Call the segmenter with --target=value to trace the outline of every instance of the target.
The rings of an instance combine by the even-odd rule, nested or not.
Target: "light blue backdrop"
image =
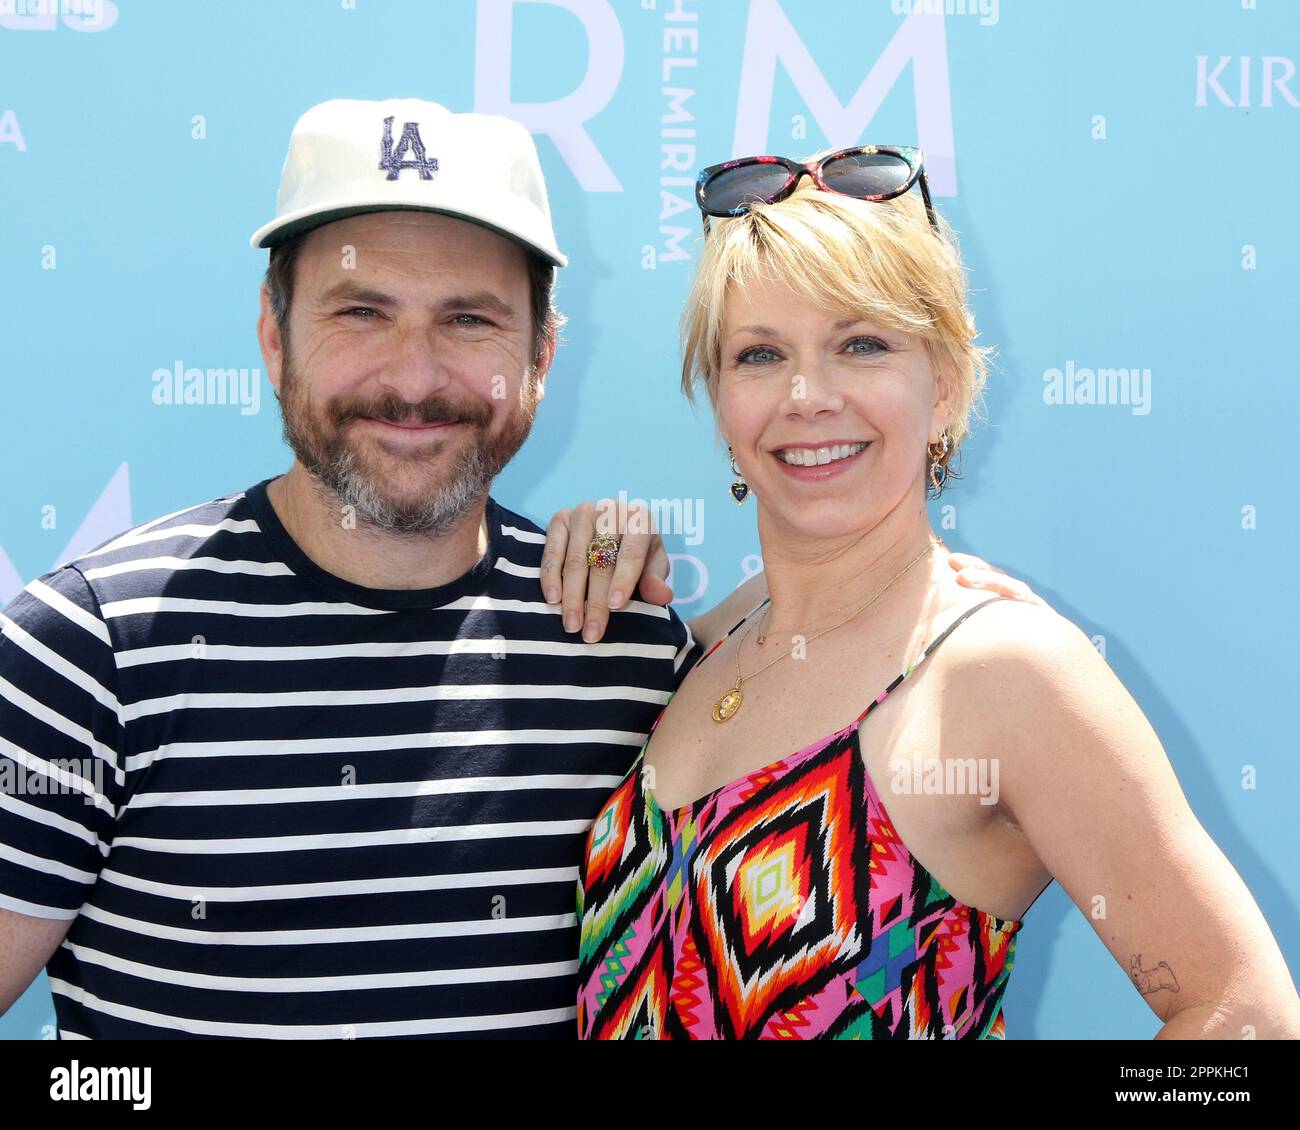
[[[59,561],[129,525],[244,486],[288,467],[275,402],[260,370],[258,404],[156,405],[153,372],[175,366],[261,369],[253,328],[265,253],[249,249],[248,234],[270,216],[289,130],[303,109],[328,98],[418,97],[521,117],[536,131],[561,246],[571,257],[558,297],[571,322],[532,438],[496,486],[495,496],[542,523],[556,507],[607,494],[704,500],[704,542],[669,546],[707,569],[706,592],[679,610],[690,616],[730,590],[757,549],[753,507],[736,508],[709,421],[678,396],[677,317],[697,247],[699,217],[689,209],[661,219],[691,189],[659,182],[746,151],[797,154],[865,140],[923,145],[940,207],[961,232],[984,340],[1000,349],[987,397],[989,424],[977,428],[965,452],[966,475],[932,512],[948,543],[1004,565],[1093,635],[1160,735],[1197,814],[1252,889],[1294,969],[1300,953],[1296,818],[1297,535],[1291,465],[1297,388],[1296,309],[1300,6],[1290,0],[1088,0],[700,0],[678,4],[644,0],[243,0],[215,5],[163,0],[105,0],[97,19],[40,15],[40,0],[0,1],[0,372],[3,382],[0,603]],[[1160,1026],[1074,905],[1055,885],[1030,912],[1005,1005],[1011,1038],[1151,1036]],[[1049,404],[1048,373],[1118,367],[1143,373],[1143,403]],[[43,978],[0,1023],[0,1037],[49,1036],[54,1015]],[[681,596],[701,588],[699,567],[682,557],[675,576]]]

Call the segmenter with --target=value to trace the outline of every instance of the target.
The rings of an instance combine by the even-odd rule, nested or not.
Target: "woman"
[[[1053,878],[1068,892],[1172,1037],[1300,1037],[1300,1005],[1278,946],[1244,884],[1195,819],[1150,724],[1080,629],[1048,608],[959,586],[925,511],[927,486],[940,491],[985,376],[954,235],[931,206],[918,151],[864,147],[805,165],[766,157],[705,170],[699,195],[709,229],[685,312],[684,388],[704,387],[733,461],[737,500],[754,495],[764,568],[748,612],[706,654],[664,709],[636,764],[593,823],[579,885],[581,936],[578,1024],[582,1038],[1001,1038],[1001,1003],[1024,915]],[[591,538],[590,507],[553,521],[545,559],[554,564]],[[586,580],[565,567],[566,601]],[[594,542],[591,561],[602,566],[612,545]],[[593,590],[608,591],[608,568],[593,572]],[[643,597],[662,584],[652,569]]]

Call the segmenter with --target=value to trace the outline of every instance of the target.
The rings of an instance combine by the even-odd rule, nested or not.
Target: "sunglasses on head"
[[[868,145],[844,149],[807,163],[770,155],[743,158],[704,168],[699,175],[695,194],[702,213],[705,233],[709,233],[711,217],[733,217],[743,214],[755,203],[773,204],[791,195],[802,175],[810,175],[820,190],[871,201],[884,201],[903,195],[919,180],[929,222],[937,234],[939,229],[928,187],[921,150],[916,147]]]

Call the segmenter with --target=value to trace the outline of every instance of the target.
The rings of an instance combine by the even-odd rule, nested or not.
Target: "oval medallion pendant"
[[[727,721],[737,713],[743,700],[743,694],[738,686],[732,688],[716,701],[712,709],[712,717],[714,721],[719,723]]]

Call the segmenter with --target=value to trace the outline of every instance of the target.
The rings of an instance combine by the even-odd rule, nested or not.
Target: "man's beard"
[[[486,496],[494,479],[529,437],[538,401],[536,380],[531,368],[526,375],[518,404],[512,411],[502,434],[489,437],[492,409],[482,401],[459,403],[434,394],[413,405],[391,392],[371,397],[337,397],[318,409],[308,384],[294,368],[286,343],[280,401],[284,437],[302,465],[316,481],[366,524],[394,533],[436,535],[448,532]],[[347,422],[362,417],[402,423],[459,423],[474,428],[476,442],[460,450],[440,477],[408,499],[392,489],[383,472],[363,450],[363,441],[347,438]],[[428,446],[394,457],[414,469],[439,458],[440,446],[461,441],[452,433],[430,440]]]

